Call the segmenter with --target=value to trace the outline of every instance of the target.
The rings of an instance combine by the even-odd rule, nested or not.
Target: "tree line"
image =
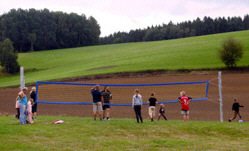
[[[100,31],[100,27],[98,23],[95,18],[91,16],[88,19],[84,14],[80,15],[73,13],[69,14],[57,11],[57,12],[50,11],[47,9],[40,10],[32,9],[27,10],[21,9],[13,9],[6,13],[0,16],[0,41],[3,41],[8,38],[13,42],[14,49],[19,52],[35,51],[44,50],[76,47],[94,45],[98,44],[99,40]]]
[[[112,44],[117,43],[136,42],[149,41],[164,40],[182,38],[194,36],[206,35],[211,34],[228,32],[244,30],[248,30],[249,28],[249,15],[245,15],[243,19],[240,17],[230,17],[226,18],[224,17],[220,17],[213,19],[210,17],[205,17],[202,19],[198,18],[192,21],[187,21],[175,24],[171,21],[167,24],[163,24],[161,25],[148,27],[145,29],[141,29],[131,30],[128,32],[116,32],[113,34],[108,35],[110,36],[101,37],[99,41],[99,44]]]

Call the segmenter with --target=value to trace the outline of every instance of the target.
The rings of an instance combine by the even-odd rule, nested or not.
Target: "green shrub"
[[[237,62],[242,58],[243,54],[243,47],[241,43],[237,40],[231,37],[225,40],[222,45],[222,48],[218,51],[219,57],[224,64],[228,67],[231,68],[236,67]]]

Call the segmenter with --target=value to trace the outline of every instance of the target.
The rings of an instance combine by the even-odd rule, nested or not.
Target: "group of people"
[[[17,111],[17,113],[15,117],[20,120],[20,124],[23,125],[29,123],[33,123],[33,120],[35,120],[37,115],[36,113],[37,111],[37,103],[35,102],[36,100],[36,89],[34,86],[30,92],[30,97],[29,101],[27,97],[28,89],[27,87],[24,87],[21,92],[19,92],[17,97],[16,100],[15,107]],[[27,122],[27,118],[28,116],[28,120]]]
[[[110,91],[108,86],[105,86],[104,90],[101,93],[100,89],[100,85],[95,85],[91,90],[92,95],[93,99],[93,115],[95,122],[97,117],[97,112],[99,115],[99,117],[101,121],[107,119],[105,120],[110,120],[110,103],[112,103],[112,95]],[[135,93],[132,99],[132,108],[134,109],[137,121],[138,124],[140,122],[143,123],[143,119],[141,113],[141,111],[143,103],[141,94],[139,94],[139,90],[135,88]],[[183,118],[185,122],[189,122],[189,103],[192,99],[193,98],[189,97],[186,96],[184,91],[180,92],[180,96],[181,95],[178,99],[179,101],[182,105],[182,112]],[[156,114],[156,106],[158,102],[153,91],[150,95],[152,96],[148,99],[149,111],[149,115],[151,119],[152,123]],[[159,121],[161,116],[166,120],[168,119],[165,115],[165,108],[164,104],[160,104],[158,119]]]
[[[139,90],[137,89],[135,90],[135,94],[133,97],[132,102],[132,106],[135,112],[136,117],[137,121],[138,124],[140,122],[143,123],[143,119],[141,114],[142,104],[142,97],[140,93],[139,95]],[[186,96],[184,91],[180,92],[180,96],[181,95],[178,99],[179,101],[182,105],[182,110],[181,112],[183,116],[184,122],[189,122],[189,103],[192,99],[193,98],[189,97]],[[157,99],[155,97],[155,93],[153,92],[152,91],[151,96],[148,100],[147,104],[149,105],[149,115],[151,119],[151,122],[155,121],[154,120],[155,115],[156,111],[156,106],[158,103]],[[165,115],[165,108],[164,104],[160,104],[158,118],[159,121],[161,116],[165,119],[163,120],[167,120],[167,118]]]
[[[155,97],[155,93],[153,92],[152,91],[151,96],[148,100],[147,103],[149,106],[149,115],[151,119],[152,123],[154,121],[153,117],[155,117],[156,108],[156,104],[158,104],[157,99]],[[165,109],[164,104],[160,104],[159,112],[158,116],[158,120],[160,120],[161,115],[164,119],[164,120],[168,120],[167,119],[165,115]]]
[[[93,112],[94,120],[96,120],[97,114],[98,111],[99,117],[101,121],[107,119],[105,120],[110,120],[110,107],[109,103],[112,103],[112,95],[110,91],[108,86],[105,86],[103,91],[101,93],[100,88],[100,87],[101,86],[97,85],[91,89],[91,91],[93,98]]]
[[[100,85],[95,85],[91,90],[91,91],[93,98],[93,113],[94,119],[96,122],[97,113],[98,111],[99,117],[101,121],[105,119],[108,120],[110,119],[110,103],[112,103],[112,95],[110,91],[108,86],[105,86],[104,90],[101,93],[100,89]],[[143,119],[141,113],[142,107],[143,105],[142,96],[139,92],[139,89],[135,89],[134,95],[132,99],[132,108],[134,109],[137,122],[138,124],[139,122],[143,123]],[[183,117],[184,122],[188,123],[189,121],[189,103],[192,99],[192,98],[185,95],[187,94],[184,91],[180,92],[180,97],[178,97],[178,100],[181,104],[181,113]],[[153,91],[150,98],[149,98],[147,102],[149,106],[149,115],[152,123],[154,120],[154,118],[156,114],[156,106],[158,102]],[[239,111],[239,107],[245,107],[239,104],[237,99],[234,99],[232,110],[234,114],[234,116],[228,120],[230,122],[235,119],[238,115],[240,119],[242,118]],[[158,119],[159,121],[162,116],[166,121],[168,119],[165,115],[165,108],[164,104],[160,104],[158,116],[157,121]]]
[[[29,123],[33,123],[33,120],[35,120],[37,115],[36,90],[34,86],[30,92],[30,99],[27,98],[28,88],[24,87],[22,91],[18,93],[16,100],[15,107],[17,111],[16,118],[20,120],[20,124],[23,125]],[[95,122],[96,120],[98,112],[100,120],[110,120],[110,103],[112,103],[112,94],[110,91],[108,86],[105,86],[103,91],[100,91],[100,85],[95,85],[91,90],[92,95],[93,99],[93,114]],[[142,104],[143,106],[142,96],[139,92],[139,89],[135,89],[135,93],[132,99],[132,108],[134,109],[137,122],[138,124],[139,122],[143,123],[143,119],[141,114]],[[183,117],[184,122],[189,122],[189,103],[193,98],[186,96],[185,91],[180,92],[180,97],[178,97],[178,101],[181,103],[181,113]],[[152,123],[156,114],[156,106],[158,102],[153,91],[150,97],[147,102],[149,106],[149,115]],[[237,99],[234,99],[234,102],[232,108],[234,116],[228,120],[230,122],[235,119],[238,115],[240,119],[242,118],[238,109],[245,106],[240,105]],[[161,116],[166,120],[168,119],[165,115],[165,108],[164,104],[160,104],[158,118],[159,121]],[[28,121],[26,120],[28,116]]]

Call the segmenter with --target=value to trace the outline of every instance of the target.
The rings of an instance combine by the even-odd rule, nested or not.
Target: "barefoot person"
[[[133,96],[132,105],[133,109],[134,109],[137,121],[138,124],[139,122],[139,118],[142,124],[143,122],[143,120],[141,115],[142,103],[142,97],[139,93],[139,91],[137,88],[135,91],[135,95]]]
[[[107,103],[111,103],[112,99],[112,95],[110,91],[109,92],[109,87],[107,86],[105,86],[103,91],[102,92],[103,97],[104,101],[105,104]],[[103,105],[103,119],[104,121],[106,116],[106,120],[111,120],[109,119],[110,115],[110,105],[105,105]]]
[[[240,105],[237,99],[234,99],[234,104],[233,102],[232,110],[234,114],[234,116],[233,117],[229,119],[229,123],[230,122],[236,118],[237,116],[238,115],[240,119],[242,118],[240,114],[239,109],[241,107],[245,107],[242,105]]]
[[[18,93],[18,98],[19,102],[18,106],[19,104],[20,114],[20,124],[22,125],[26,124],[27,114],[27,96],[26,96],[28,89],[27,87],[24,87],[22,91]]]
[[[34,102],[34,104],[32,106],[32,119],[36,120],[37,114],[37,110],[36,95],[36,88],[34,87],[32,87],[32,89],[30,93],[30,98],[32,98]]]
[[[100,85],[97,85],[91,89],[91,91],[93,99],[93,112],[94,120],[96,121],[97,112],[98,112],[100,120],[100,121],[104,120],[102,118],[102,114],[103,108],[102,110],[102,105],[104,105],[102,93],[100,91]]]
[[[152,123],[154,120],[153,118],[155,115],[156,108],[157,100],[155,97],[155,93],[153,92],[152,91],[151,96],[148,101],[147,104],[148,102],[149,108],[149,115]]]
[[[188,124],[189,120],[189,102],[193,99],[190,97],[186,96],[184,91],[183,91],[181,92],[180,93],[181,97],[178,98],[179,102],[182,104],[181,111],[182,109],[181,113],[183,116],[184,122],[187,122]]]

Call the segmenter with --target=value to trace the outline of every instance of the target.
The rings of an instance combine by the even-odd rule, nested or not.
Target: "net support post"
[[[20,67],[20,91],[22,91],[25,86],[24,72],[24,67]]]
[[[220,122],[223,122],[223,105],[222,90],[222,82],[221,71],[218,72],[219,86],[219,97],[220,111]]]

